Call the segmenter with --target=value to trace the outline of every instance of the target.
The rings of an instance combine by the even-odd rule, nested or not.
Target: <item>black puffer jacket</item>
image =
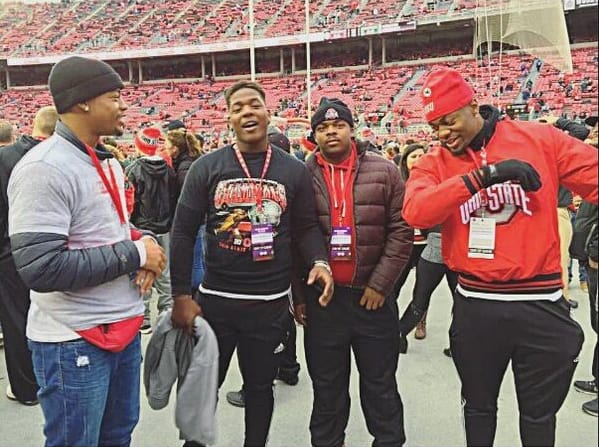
[[[353,187],[354,201],[354,220],[356,235],[356,248],[357,266],[353,282],[354,286],[368,286],[385,295],[392,290],[394,284],[407,262],[412,248],[413,232],[401,215],[404,192],[404,185],[397,168],[393,163],[368,151],[369,142],[358,141],[357,171]],[[306,164],[313,176],[313,180],[318,218],[321,229],[329,242],[332,233],[329,195],[322,171],[314,156],[309,158]]]
[[[179,186],[179,191],[181,191],[186,177],[189,170],[192,164],[196,159],[187,153],[181,153],[174,158],[173,159],[173,168],[176,174],[177,181]]]
[[[131,221],[137,228],[151,231],[157,234],[164,234],[170,230],[179,192],[179,188],[175,172],[167,164],[165,160],[159,157],[152,158],[142,157],[129,166],[126,171],[127,177],[134,187],[134,204]]]
[[[576,220],[573,231],[573,235],[569,250],[571,257],[585,262],[589,256],[595,261],[597,258],[597,228],[599,224],[599,207],[583,200],[579,208],[576,216]]]
[[[11,145],[5,147],[0,150],[0,260],[8,259],[11,255],[11,249],[10,240],[8,234],[8,202],[7,191],[9,179],[13,169],[19,160],[32,148],[40,141],[30,136],[21,136],[18,141]]]
[[[588,238],[587,237],[586,251],[590,259],[597,263],[599,262],[599,224],[597,221],[592,228]]]

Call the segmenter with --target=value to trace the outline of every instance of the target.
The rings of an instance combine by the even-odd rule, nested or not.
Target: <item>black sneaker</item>
[[[581,406],[584,412],[593,416],[598,417],[598,398],[595,398],[595,399],[585,403]]]
[[[226,399],[228,403],[234,406],[239,407],[245,407],[245,394],[243,388],[242,390],[229,392],[226,395]]]
[[[282,381],[288,385],[290,386],[294,386],[298,384],[299,380],[298,374],[296,373],[290,373],[283,371],[278,370],[280,371],[277,374],[276,379]]]
[[[37,399],[36,399],[29,401],[22,401],[18,400],[12,391],[10,384],[8,384],[6,390],[6,397],[10,400],[21,403],[22,404],[26,406],[34,406],[38,404],[39,403]]]
[[[448,357],[450,358],[452,357],[452,353],[450,348],[447,348],[443,349],[443,354]]]
[[[142,334],[148,334],[152,333],[152,327],[150,322],[144,322],[140,328],[139,332]]]
[[[578,301],[577,301],[573,299],[568,299],[568,303],[571,309],[577,309],[579,305]]]
[[[597,394],[599,390],[598,389],[597,383],[594,379],[590,381],[575,381],[574,383],[574,387],[577,391],[588,394]]]
[[[183,447],[205,447],[205,445],[203,444],[198,443],[194,441],[185,441],[185,444],[184,442]]]

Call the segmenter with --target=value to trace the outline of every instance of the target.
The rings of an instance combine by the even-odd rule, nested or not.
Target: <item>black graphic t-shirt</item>
[[[260,295],[270,295],[285,291],[289,286],[289,271],[291,267],[291,243],[298,247],[305,262],[310,263],[317,259],[327,259],[326,244],[317,222],[311,178],[305,166],[293,157],[274,147],[266,178],[260,179],[267,153],[243,154],[252,178],[248,178],[241,167],[231,146],[227,146],[195,161],[188,174],[179,200],[171,237],[171,277],[173,294],[190,294],[194,243],[199,226],[206,222],[205,245],[205,258],[206,270],[202,285],[208,289],[235,294]],[[274,259],[265,261],[254,261],[252,255],[251,235],[252,225],[271,224],[274,237]],[[258,206],[257,196],[261,198],[262,206]]]
[[[213,231],[217,238],[220,247],[239,252],[245,253],[251,250],[251,231],[253,225],[262,224],[268,224],[272,225],[274,236],[277,236],[282,214],[287,208],[286,186],[274,180],[250,178],[236,178],[218,182],[212,203],[216,211],[216,220]],[[253,164],[250,155],[246,161]],[[258,197],[262,198],[259,206]]]

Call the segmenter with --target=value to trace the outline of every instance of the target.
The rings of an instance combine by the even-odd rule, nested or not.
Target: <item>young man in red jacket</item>
[[[305,348],[308,369],[313,383],[314,399],[310,423],[311,439],[313,447],[339,447],[343,445],[350,406],[349,388],[350,366],[350,349],[353,350],[360,375],[360,397],[368,429],[375,439],[373,445],[384,447],[398,447],[404,444],[403,408],[395,376],[398,362],[400,338],[396,297],[392,295],[393,286],[407,262],[411,252],[413,232],[401,216],[404,188],[399,172],[393,163],[368,151],[369,142],[356,142],[353,138],[353,117],[348,107],[341,100],[322,100],[310,123],[319,149],[305,163],[312,175],[319,224],[328,241],[329,259],[335,283],[334,297],[326,308],[318,305],[318,291],[306,289],[306,303],[296,306],[296,317],[305,327]]]
[[[567,394],[583,339],[581,328],[570,316],[569,307],[562,295],[559,241],[555,209],[558,184],[563,185],[592,203],[598,203],[598,151],[551,126],[500,119],[499,111],[489,106],[479,106],[471,86],[454,70],[443,68],[432,72],[425,81],[421,94],[427,121],[438,135],[442,148],[434,149],[422,158],[413,170],[407,184],[403,215],[410,225],[422,229],[442,224],[444,259],[449,268],[459,273],[450,336],[453,358],[462,383],[466,436],[468,446],[493,445],[496,426],[497,396],[508,362],[512,363],[520,412],[520,434],[523,445],[549,446],[555,443],[555,416]]]

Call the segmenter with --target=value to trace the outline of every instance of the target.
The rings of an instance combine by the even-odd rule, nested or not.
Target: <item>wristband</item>
[[[498,175],[496,166],[493,164],[492,164],[488,166],[489,177],[494,180],[498,178]]]
[[[325,268],[332,277],[332,270],[328,262],[323,260],[317,260],[313,262],[313,267],[315,267],[319,266]]]

